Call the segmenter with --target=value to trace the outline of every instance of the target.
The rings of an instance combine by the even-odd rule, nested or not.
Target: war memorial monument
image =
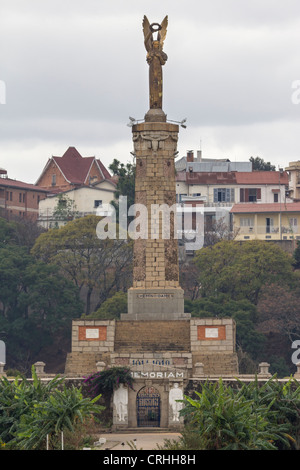
[[[149,66],[149,108],[144,117],[144,121],[132,125],[132,137],[136,159],[135,203],[147,208],[148,217],[147,236],[134,239],[133,284],[128,291],[128,313],[121,313],[119,320],[74,320],[72,326],[72,349],[66,358],[65,375],[69,377],[82,377],[102,369],[117,366],[129,367],[134,379],[134,390],[121,385],[113,396],[114,418],[115,429],[143,427],[179,428],[181,424],[179,413],[180,404],[176,400],[181,398],[188,383],[203,377],[238,375],[238,364],[235,346],[235,322],[230,318],[192,318],[184,310],[184,293],[179,283],[178,240],[175,234],[176,214],[170,210],[167,224],[161,223],[160,213],[153,211],[153,207],[176,207],[175,166],[174,162],[177,149],[179,125],[168,121],[163,109],[163,77],[162,70],[168,58],[163,49],[167,32],[168,16],[160,23],[150,23],[145,16],[143,22],[144,42],[147,54],[146,59]]]

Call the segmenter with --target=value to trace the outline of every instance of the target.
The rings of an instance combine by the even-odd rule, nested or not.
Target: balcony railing
[[[239,234],[248,234],[246,235],[253,234],[287,234],[291,235],[295,234],[299,235],[300,233],[300,227],[296,226],[292,227],[286,226],[281,226],[281,232],[280,230],[280,226],[278,225],[269,226],[265,225],[260,225],[258,226],[247,226],[239,227]]]

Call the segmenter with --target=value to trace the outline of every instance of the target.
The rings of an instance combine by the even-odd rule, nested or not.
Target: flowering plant
[[[87,377],[84,381],[90,396],[105,395],[111,395],[114,390],[118,388],[120,383],[126,384],[129,388],[133,388],[133,379],[130,371],[128,368],[120,367],[111,367],[111,368],[98,372],[93,373]]]

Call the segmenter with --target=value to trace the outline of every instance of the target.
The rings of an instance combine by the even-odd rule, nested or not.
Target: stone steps
[[[118,429],[118,433],[119,432],[123,434],[129,433],[128,434],[136,433],[138,434],[153,433],[157,434],[160,433],[165,433],[174,432],[176,431],[169,429],[171,428],[159,427],[129,427],[131,428],[126,428]]]

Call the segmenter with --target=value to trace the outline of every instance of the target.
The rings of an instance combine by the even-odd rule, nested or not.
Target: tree
[[[8,362],[11,367],[22,367],[25,371],[44,347],[52,343],[54,336],[59,335],[64,335],[69,332],[71,319],[81,315],[83,307],[79,297],[79,293],[73,283],[60,274],[57,266],[38,261],[29,254],[25,248],[11,245],[0,249],[0,332],[6,343]]]
[[[294,264],[295,269],[300,269],[300,243],[298,239],[297,244],[296,249],[295,249],[293,254]]]
[[[47,263],[53,263],[59,266],[61,273],[74,282],[81,294],[85,296],[85,315],[91,314],[91,297],[95,292],[97,296],[96,310],[114,291],[127,290],[130,280],[132,257],[132,240],[116,240],[108,238],[103,240],[97,237],[96,228],[101,217],[91,215],[76,219],[57,229],[51,229],[38,238],[32,250],[32,254],[37,258]]]
[[[34,244],[36,239],[39,235],[45,231],[44,229],[39,226],[36,222],[30,219],[26,218],[16,218],[12,221],[8,221],[5,219],[0,217],[0,248],[9,245],[16,245],[24,247],[29,252]]]
[[[119,200],[120,196],[127,196],[127,207],[130,208],[135,202],[135,166],[129,162],[125,165],[116,159],[115,158],[109,168],[112,171],[113,175],[117,177],[117,183],[116,190],[114,194],[115,200],[111,202],[116,211],[117,219],[118,221],[119,207]],[[128,223],[133,219],[128,216]]]
[[[94,319],[119,319],[121,313],[127,313],[127,293],[122,292],[118,292],[114,294],[114,295],[103,302],[99,309],[89,315]]]
[[[56,228],[62,223],[64,224],[78,216],[78,212],[74,203],[67,195],[61,193],[57,197],[58,200],[53,212],[54,225]]]
[[[217,296],[220,294],[224,294],[233,300],[239,300],[246,299],[255,304],[257,304],[258,299],[262,286],[268,283],[273,282],[283,283],[291,288],[299,285],[299,279],[293,269],[292,263],[293,263],[292,257],[277,245],[267,242],[255,240],[246,242],[228,241],[223,241],[212,246],[203,248],[196,253],[195,262],[198,272],[200,287],[201,297]]]
[[[252,164],[252,170],[255,171],[275,171],[276,169],[276,167],[269,162],[265,162],[262,158],[258,157],[256,157],[254,158],[253,156],[249,158],[249,160]]]
[[[214,220],[205,224],[204,242],[204,246],[210,246],[215,244],[223,240],[234,240],[237,235],[237,232],[239,229],[232,230],[229,224],[227,224],[223,216],[220,220]]]
[[[291,343],[295,340],[300,338],[300,314],[299,310],[300,298],[300,290],[290,289],[281,284],[275,283],[266,285],[262,288],[257,307],[259,315],[258,323],[257,326],[258,330],[264,333],[279,333],[287,337]]]

